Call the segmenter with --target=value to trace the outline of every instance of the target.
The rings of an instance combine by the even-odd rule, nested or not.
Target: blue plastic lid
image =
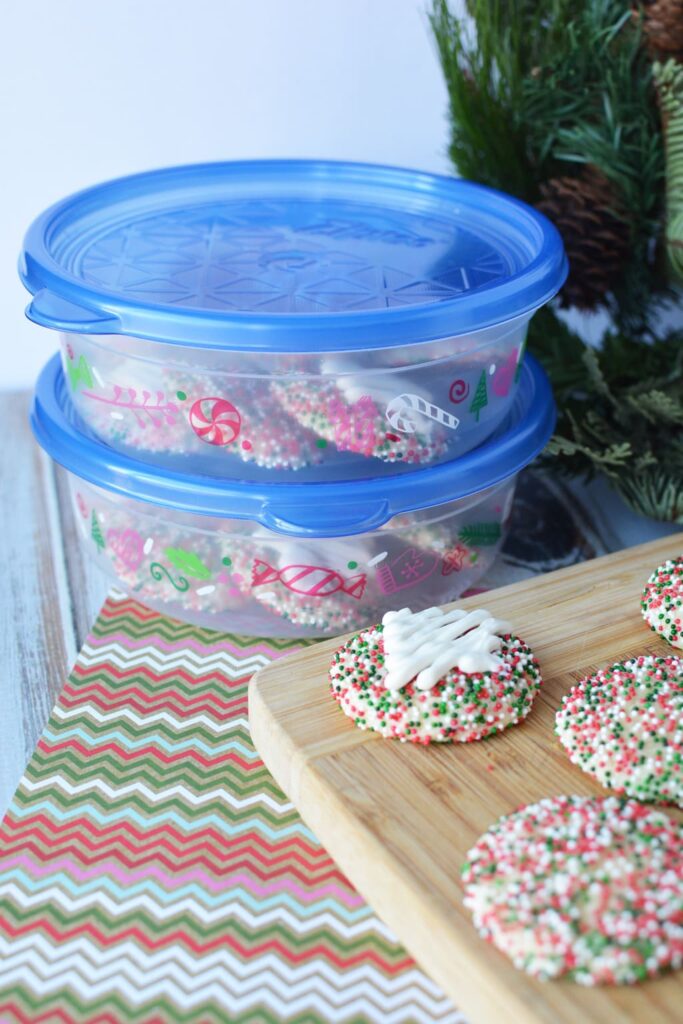
[[[382,166],[316,161],[257,161],[177,167],[124,178],[79,192],[46,210],[27,231],[19,274],[34,297],[26,312],[31,320],[57,330],[97,334],[122,334],[192,346],[280,352],[334,351],[386,347],[461,334],[531,313],[559,291],[568,267],[558,232],[540,213],[507,195],[461,180]]]
[[[180,474],[152,466],[118,452],[96,439],[76,414],[69,399],[58,354],[49,361],[38,379],[30,422],[36,439],[52,458],[83,480],[121,495],[166,507],[204,515],[253,520],[279,533],[294,536],[335,537],[375,530],[399,513],[432,507],[481,491],[518,472],[543,449],[555,425],[555,407],[548,379],[536,361],[526,357],[513,407],[505,423],[485,444],[454,461],[401,475],[339,482],[268,484]]]

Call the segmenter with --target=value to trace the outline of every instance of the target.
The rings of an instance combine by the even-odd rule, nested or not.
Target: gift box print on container
[[[21,277],[33,296],[27,315],[61,333],[63,362],[71,397],[84,423],[113,448],[155,465],[222,478],[340,480],[409,471],[458,458],[485,441],[508,415],[518,386],[528,320],[559,289],[567,270],[557,231],[536,211],[497,192],[457,180],[391,168],[313,161],[269,161],[174,168],[115,181],[81,192],[46,211],[28,231],[21,263]]]

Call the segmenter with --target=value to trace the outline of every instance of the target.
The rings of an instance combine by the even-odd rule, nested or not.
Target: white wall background
[[[164,165],[218,159],[278,156],[309,156],[374,161],[447,172],[446,95],[426,19],[427,0],[15,0],[4,7],[0,31],[0,133],[5,156],[0,162],[0,200],[3,226],[0,236],[0,315],[3,334],[0,387],[31,386],[39,368],[55,348],[56,337],[24,320],[27,296],[16,275],[16,260],[26,226],[45,206],[75,190],[104,179]]]

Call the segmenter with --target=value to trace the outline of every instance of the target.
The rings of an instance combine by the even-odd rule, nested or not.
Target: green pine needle
[[[613,293],[604,298],[614,324],[597,350],[587,345],[546,306],[530,322],[529,343],[550,374],[559,408],[558,432],[548,448],[547,464],[572,475],[606,474],[627,502],[640,513],[683,523],[683,331],[661,338],[661,310],[672,298],[661,258],[665,180],[662,128],[650,59],[642,43],[641,25],[632,4],[613,0],[465,0],[466,14],[455,14],[447,0],[431,0],[430,20],[448,90],[451,158],[459,173],[535,203],[543,183],[556,176],[578,175],[587,163],[601,172],[614,187],[614,214],[630,226],[631,256]]]
[[[623,0],[551,0],[542,5],[532,0],[468,0],[466,16],[453,14],[447,0],[432,0],[430,19],[448,91],[451,135],[449,153],[458,173],[535,202],[541,185],[555,175],[578,174],[585,163],[599,169],[615,188],[615,214],[629,223],[632,257],[615,292],[605,299],[618,325],[642,333],[665,285],[652,242],[661,230],[665,181],[664,148],[651,64],[643,47],[639,23]]]
[[[606,334],[600,351],[586,346],[547,309],[542,317],[530,324],[530,348],[538,355],[555,384],[559,426],[544,456],[546,465],[573,476],[591,477],[597,472],[604,473],[631,507],[641,514],[668,521],[683,522],[683,330],[660,339],[638,340],[614,332]],[[557,334],[548,328],[552,317],[557,321]],[[567,346],[557,346],[557,336],[568,340]]]
[[[501,527],[497,521],[477,523],[464,526],[459,533],[459,538],[465,545],[476,547],[495,545],[501,537]]]

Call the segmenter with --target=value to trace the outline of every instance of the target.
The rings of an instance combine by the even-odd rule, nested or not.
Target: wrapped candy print
[[[292,539],[245,520],[198,517],[175,510],[171,512],[137,501],[125,499],[72,478],[74,504],[81,534],[101,566],[117,585],[141,600],[173,617],[193,621],[210,628],[262,635],[330,636],[370,624],[399,602],[417,610],[457,598],[488,566],[498,545],[476,546],[477,526],[451,513],[435,517],[429,510],[397,516],[387,527],[358,537]],[[488,518],[505,498],[495,492],[482,511]],[[491,519],[481,536],[490,537],[501,526]],[[472,533],[472,540],[465,544],[459,537]]]

